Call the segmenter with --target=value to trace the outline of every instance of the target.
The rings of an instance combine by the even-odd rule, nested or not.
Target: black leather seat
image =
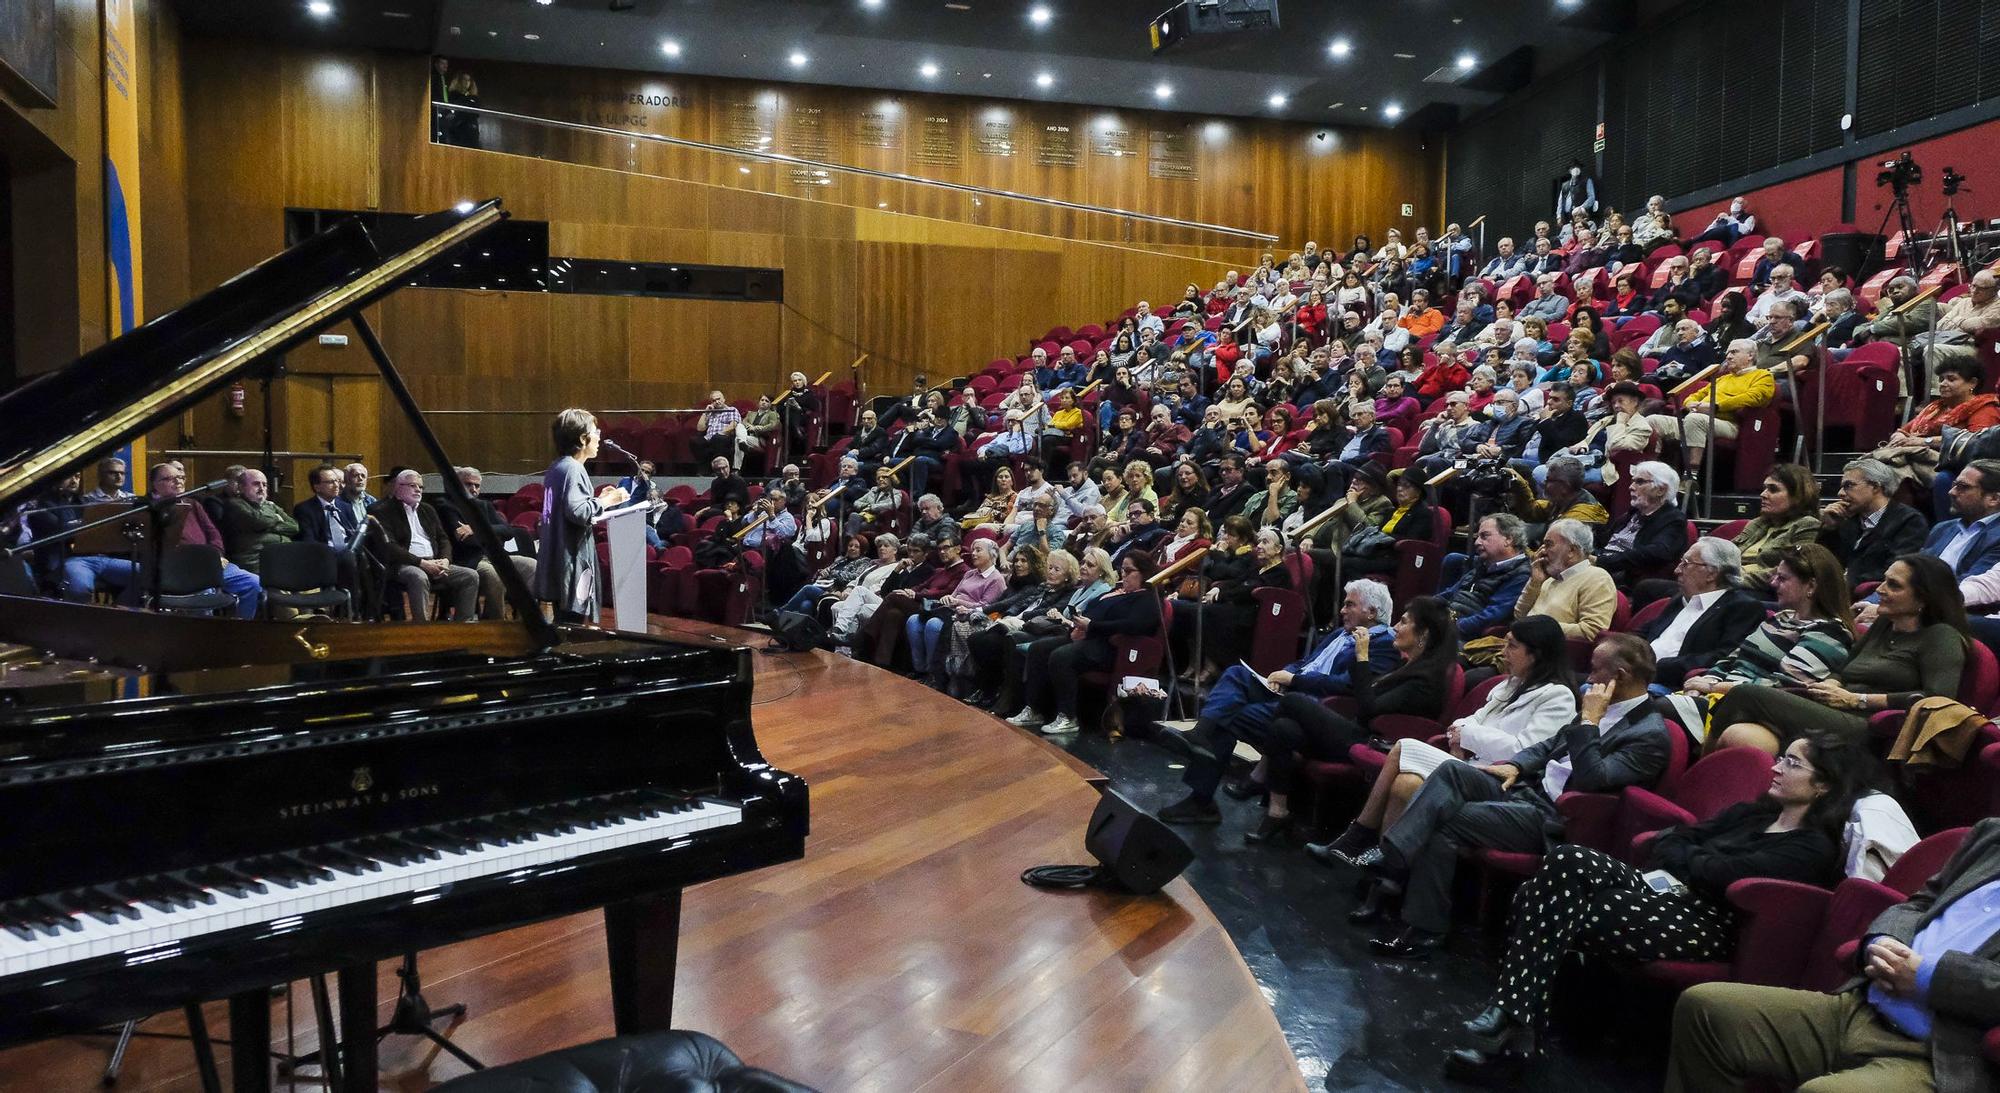
[[[722,1043],[699,1032],[670,1031],[610,1038],[470,1074],[434,1087],[432,1093],[815,1093],[811,1088],[747,1065]]]

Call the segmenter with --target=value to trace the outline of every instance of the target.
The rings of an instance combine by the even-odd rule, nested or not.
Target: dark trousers
[[[1525,852],[1542,851],[1545,844],[1545,821],[1555,816],[1555,809],[1539,791],[1518,781],[1513,792],[1502,792],[1500,779],[1465,762],[1446,762],[1427,779],[1402,816],[1383,836],[1385,846],[1397,852],[1408,871],[1402,915],[1406,925],[1440,934],[1449,927],[1451,887],[1460,848],[1476,847]]]
[[[1107,670],[1113,666],[1114,656],[1109,642],[1102,639],[1071,640],[1067,635],[1037,640],[1028,646],[1024,667],[1023,686],[1025,705],[1041,712],[1052,711],[1058,715],[1076,717],[1081,673],[1093,670]]]
[[[1003,674],[1011,658],[1015,657],[1017,634],[998,626],[972,632],[967,639],[968,658],[974,670],[972,686],[975,691],[997,696],[1002,685]]]
[[[1323,705],[1315,696],[1288,692],[1278,700],[1276,713],[1263,727],[1261,733],[1246,734],[1245,739],[1259,750],[1265,761],[1266,787],[1276,794],[1290,794],[1296,791],[1298,770],[1304,760],[1345,761],[1351,748],[1367,739],[1367,731],[1352,719]]]
[[[690,440],[690,451],[698,467],[705,467],[717,457],[728,459],[734,466],[735,460],[735,441],[733,432],[724,432],[712,437],[695,437]]]
[[[892,667],[907,617],[922,609],[922,601],[903,597],[891,597],[885,599],[862,627],[853,644],[857,655],[880,667]]]

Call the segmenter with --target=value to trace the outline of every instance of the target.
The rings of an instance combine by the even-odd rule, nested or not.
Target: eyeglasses
[[[1795,772],[1800,771],[1811,772],[1813,768],[1805,761],[1787,753],[1778,757],[1777,764],[1788,771]]]

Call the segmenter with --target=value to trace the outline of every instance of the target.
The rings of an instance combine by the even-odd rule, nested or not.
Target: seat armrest
[[[1558,811],[1564,820],[1566,841],[1609,852],[1620,800],[1617,794],[1577,791],[1562,793],[1555,803]]]
[[[1768,878],[1746,878],[1732,883],[1726,891],[1727,900],[1741,911],[1734,962],[1734,978],[1741,982],[1788,987],[1797,986],[1814,941],[1818,938],[1832,894],[1830,890],[1802,883]]]

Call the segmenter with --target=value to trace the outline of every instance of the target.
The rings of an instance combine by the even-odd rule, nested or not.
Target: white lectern
[[[646,505],[632,505],[612,509],[600,514],[594,522],[605,526],[609,548],[610,573],[601,575],[600,601],[614,612],[616,630],[643,634],[647,631],[646,526],[654,507]]]

